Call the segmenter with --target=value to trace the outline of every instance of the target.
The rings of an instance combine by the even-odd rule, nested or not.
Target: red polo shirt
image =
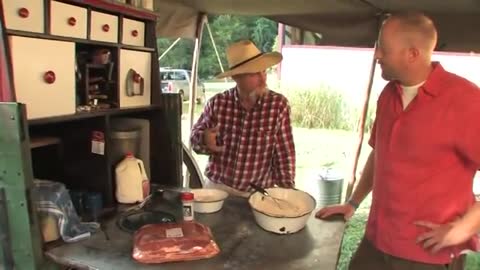
[[[480,92],[477,86],[465,79],[444,70],[439,63],[432,63],[433,70],[413,101],[403,110],[400,85],[395,82],[388,83],[378,99],[376,118],[369,143],[375,150],[375,166],[371,209],[365,236],[380,250],[393,256],[424,263],[443,264],[451,261],[451,257],[460,251],[472,247],[468,244],[444,249],[434,255],[423,249],[416,241],[417,236],[427,230],[414,225],[415,221],[423,220],[441,224],[450,222],[465,214],[467,210],[475,201],[472,190],[473,178],[477,168],[480,168]]]

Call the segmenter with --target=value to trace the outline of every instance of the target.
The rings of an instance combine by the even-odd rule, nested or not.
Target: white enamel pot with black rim
[[[219,189],[205,188],[201,188],[199,189],[192,189],[194,196],[194,211],[198,213],[214,213],[220,211],[223,206],[225,199],[230,195],[224,191]]]
[[[266,196],[260,192],[255,192],[251,194],[248,200],[250,206],[256,222],[260,227],[267,231],[279,234],[290,234],[295,233],[303,229],[311,215],[312,211],[315,209],[316,203],[315,199],[309,194],[301,190],[275,187],[265,189],[270,196]],[[271,198],[272,197],[279,199],[280,205]]]

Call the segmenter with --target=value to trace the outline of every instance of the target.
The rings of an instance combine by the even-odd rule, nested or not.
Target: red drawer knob
[[[102,27],[102,30],[105,32],[109,32],[110,28],[108,24],[104,24]]]
[[[18,15],[22,18],[28,18],[29,16],[29,10],[26,8],[20,8],[18,11]]]
[[[138,35],[138,31],[136,30],[134,30],[131,32],[132,36],[137,37]]]
[[[72,26],[75,26],[76,24],[76,19],[74,17],[70,17],[68,20],[68,24]]]
[[[56,76],[54,72],[52,71],[47,71],[44,75],[44,79],[46,83],[51,84],[53,84],[55,82],[56,78]]]
[[[140,83],[141,81],[141,77],[139,73],[135,73],[133,76],[133,79],[135,83]]]

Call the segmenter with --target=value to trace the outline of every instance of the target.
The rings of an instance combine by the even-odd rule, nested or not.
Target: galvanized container
[[[318,184],[318,195],[317,206],[321,207],[334,204],[337,204],[341,202],[344,178],[339,171],[331,168],[322,168],[315,176],[315,180]]]
[[[115,165],[123,159],[127,153],[131,153],[137,157],[139,156],[140,148],[141,137],[139,128],[132,128],[130,129],[120,129],[112,130],[110,137],[111,144],[108,148],[111,154],[113,165]]]

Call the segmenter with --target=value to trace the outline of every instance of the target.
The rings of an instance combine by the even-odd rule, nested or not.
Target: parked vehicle
[[[182,95],[182,101],[188,101],[189,97],[191,78],[191,71],[189,70],[182,69],[160,68],[161,88],[163,93],[178,93]],[[196,103],[199,104],[203,103],[206,99],[205,98],[205,88],[203,83],[197,80],[197,96],[195,99]]]

